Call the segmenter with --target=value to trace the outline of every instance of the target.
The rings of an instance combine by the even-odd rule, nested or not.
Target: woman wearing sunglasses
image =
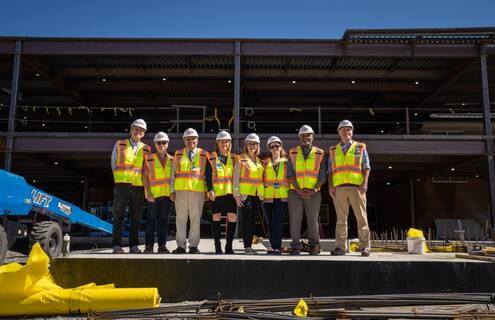
[[[287,155],[283,148],[281,140],[275,136],[268,138],[267,145],[270,151],[270,155],[264,160],[264,172],[263,176],[264,188],[264,200],[263,205],[265,221],[268,231],[272,251],[270,252],[276,255],[280,255],[282,247],[283,219],[288,212],[288,201],[289,181],[287,177]]]
[[[207,190],[207,196],[212,202],[212,218],[211,223],[215,246],[215,254],[222,254],[220,238],[221,238],[220,222],[222,213],[227,216],[227,225],[225,254],[234,254],[232,246],[236,226],[237,216],[237,209],[236,202],[233,196],[233,177],[235,158],[235,154],[231,154],[231,136],[227,131],[222,131],[217,134],[216,141],[216,151],[209,154],[209,160],[206,164],[205,171]]]
[[[258,135],[251,133],[246,137],[243,152],[239,157],[234,169],[234,196],[238,207],[241,207],[242,226],[244,247],[246,254],[253,254],[257,253],[252,248],[253,237],[255,230],[255,220],[261,210],[261,202],[263,198],[264,189],[262,177],[263,173],[263,165],[259,158],[260,148],[260,140]]]
[[[170,180],[171,174],[172,158],[167,152],[169,140],[168,135],[163,132],[159,132],[154,136],[155,152],[146,156],[144,170],[144,180],[146,199],[153,204],[152,208],[148,211],[145,234],[145,248],[144,253],[153,253],[155,230],[156,230],[158,241],[158,253],[169,253],[166,244],[168,232],[168,219],[170,211],[171,202],[170,197]]]

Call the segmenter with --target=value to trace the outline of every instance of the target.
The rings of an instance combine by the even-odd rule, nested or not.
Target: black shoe
[[[159,244],[157,253],[161,253],[163,254],[170,253],[166,246],[167,245],[160,245]]]
[[[149,245],[145,245],[145,250],[142,252],[145,254],[150,254],[154,253],[153,250],[153,244]]]
[[[221,248],[221,246],[222,245],[218,244],[219,245],[215,244],[215,254],[223,254],[223,252]]]
[[[193,246],[192,245],[189,249],[189,252],[187,253],[192,254],[196,254],[200,253],[199,249],[197,247]]]
[[[185,249],[181,247],[179,247],[172,251],[173,254],[185,254],[187,253]]]
[[[319,255],[320,251],[318,246],[310,246],[309,251],[309,255],[310,255],[314,256]]]
[[[337,247],[337,248],[334,249],[336,250],[332,250],[331,253],[332,256],[345,256],[346,254],[347,253],[343,250]]]
[[[293,247],[293,249],[292,247],[289,253],[291,255],[300,255],[300,248]]]
[[[235,254],[235,252],[234,252],[232,247],[232,243],[227,243],[225,247],[225,254]]]

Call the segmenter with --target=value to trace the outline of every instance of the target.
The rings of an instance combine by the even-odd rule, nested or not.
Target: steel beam
[[[234,119],[234,128],[233,132],[237,137],[240,133],[240,110],[241,88],[241,44],[238,40],[235,44],[234,73],[234,109],[233,113]],[[233,148],[235,152],[240,152],[239,139],[235,139]]]
[[[481,71],[482,93],[483,119],[484,127],[484,133],[487,138],[486,141],[486,150],[489,179],[490,205],[490,216],[492,228],[495,228],[495,166],[494,159],[493,136],[490,104],[489,89],[487,66],[487,57],[486,48],[483,44],[480,48],[480,63]]]
[[[15,131],[15,122],[18,93],[20,76],[21,62],[22,46],[22,42],[19,40],[16,42],[13,65],[11,92],[9,111],[8,128],[8,133],[11,134],[7,138],[5,153],[5,158],[4,169],[7,171],[11,171],[12,158],[12,154],[14,147],[14,136],[12,135]]]

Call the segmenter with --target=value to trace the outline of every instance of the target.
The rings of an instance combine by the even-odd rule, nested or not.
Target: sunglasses
[[[166,141],[158,141],[154,143],[157,145],[166,145],[169,143]]]
[[[277,145],[271,145],[270,144],[269,149],[279,148],[282,146],[279,144],[275,144]]]

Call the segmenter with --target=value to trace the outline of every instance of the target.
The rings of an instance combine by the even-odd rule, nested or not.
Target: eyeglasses
[[[158,141],[154,143],[157,145],[166,145],[169,143],[166,141]]]
[[[278,144],[273,145],[273,144],[269,146],[269,149],[280,148],[281,146],[282,145]]]

